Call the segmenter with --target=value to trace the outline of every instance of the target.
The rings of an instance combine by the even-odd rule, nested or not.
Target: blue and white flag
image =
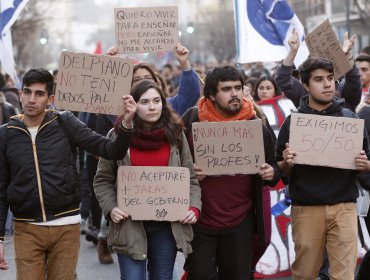
[[[11,36],[11,32],[10,28],[17,18],[23,7],[27,4],[28,0],[0,0],[0,60],[2,64],[3,71],[7,73],[13,77],[13,78],[17,79],[14,60],[13,53],[12,41]]]
[[[285,0],[235,0],[236,37],[238,60],[239,63],[244,63],[260,61],[278,61],[285,58],[289,50],[288,40],[294,27],[301,39],[301,43],[295,61],[297,67],[308,57],[309,52],[304,40],[304,28],[297,16]]]

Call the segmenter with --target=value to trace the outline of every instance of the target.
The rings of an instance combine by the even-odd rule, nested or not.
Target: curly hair
[[[165,134],[167,139],[170,144],[174,144],[181,147],[182,141],[183,122],[179,116],[169,105],[166,100],[165,94],[161,88],[157,84],[152,81],[148,80],[143,80],[136,85],[132,88],[130,93],[133,97],[135,102],[139,101],[141,96],[145,93],[152,88],[156,90],[160,95],[162,103],[162,110],[161,115],[158,121],[153,124],[151,130],[164,127],[165,129]],[[143,129],[143,123],[136,113],[133,122],[134,124],[133,133],[138,133],[138,128]]]
[[[244,81],[241,72],[236,69],[235,67],[227,65],[228,66],[222,66],[214,68],[213,70],[207,73],[205,80],[204,93],[203,91],[205,98],[210,98],[210,96],[215,96],[217,93],[218,82],[235,81],[240,81],[242,86],[244,86]]]

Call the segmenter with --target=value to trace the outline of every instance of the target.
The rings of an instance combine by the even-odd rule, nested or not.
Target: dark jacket
[[[292,199],[292,205],[331,205],[339,203],[351,202],[355,202],[358,195],[358,190],[355,181],[358,172],[354,170],[336,168],[319,166],[314,166],[297,164],[293,166],[289,179],[289,193]],[[308,106],[308,96],[304,96],[301,101],[298,111],[299,113],[320,115],[327,116],[341,117],[344,115],[343,108],[343,99],[334,98],[331,106],[320,112],[313,109]],[[280,130],[277,142],[276,152],[278,161],[282,161],[286,143],[289,142],[290,122],[290,115],[285,121]],[[364,130],[363,147],[369,159],[370,155],[367,136]],[[353,112],[349,112],[354,119],[356,116]]]
[[[354,65],[350,71],[345,74],[345,79],[340,82],[336,87],[337,91],[337,96],[345,99],[344,107],[349,109],[354,112],[361,99],[362,91],[362,87],[358,68]],[[275,80],[278,87],[283,91],[284,95],[292,101],[297,108],[300,103],[300,99],[308,94],[301,83],[296,79],[292,75],[293,70],[293,66],[286,66],[282,64],[277,69],[275,76]]]
[[[0,240],[3,238],[6,218],[9,204],[14,214],[14,220],[22,222],[43,222],[56,219],[61,217],[79,214],[80,195],[79,190],[79,179],[76,167],[76,147],[80,147],[90,152],[107,159],[118,160],[124,157],[130,144],[130,131],[125,129],[121,126],[117,139],[113,142],[89,129],[70,112],[48,111],[38,131],[35,144],[32,144],[31,136],[20,115],[12,117],[8,124],[0,127]]]
[[[265,154],[265,162],[269,164],[273,167],[275,171],[275,175],[272,181],[263,181],[260,176],[256,175],[252,175],[253,195],[253,211],[255,215],[256,226],[257,232],[259,239],[258,239],[261,244],[265,244],[266,240],[265,227],[263,220],[264,219],[263,210],[262,187],[266,185],[274,186],[280,178],[280,173],[275,159],[274,158],[274,142],[272,137],[268,129],[263,124],[263,134]],[[191,134],[191,128],[193,122],[199,122],[199,119],[197,107],[193,107],[188,110],[182,117],[184,122],[185,130],[190,148],[194,158],[193,144],[193,140]],[[202,211],[206,211],[205,210],[206,205],[203,204]],[[229,176],[221,176],[226,178]],[[201,187],[203,185],[200,183]],[[227,184],[227,181],[224,183]]]
[[[8,86],[6,86],[2,88],[2,92],[3,91],[7,102],[11,104],[16,108],[18,114],[21,110],[21,106],[19,94],[19,90],[17,88]]]
[[[16,111],[14,107],[10,103],[6,102],[6,99],[3,93],[0,90],[0,111],[1,115],[0,120],[0,125],[1,125],[8,122],[11,116],[16,115]]]

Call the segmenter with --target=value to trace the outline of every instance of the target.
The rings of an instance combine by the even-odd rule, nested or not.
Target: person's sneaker
[[[98,242],[97,247],[98,257],[101,264],[110,264],[114,263],[113,258],[109,250],[107,245],[107,241],[104,239],[99,239]]]
[[[81,219],[80,224],[80,233],[83,234],[81,235],[86,234],[87,230],[87,223],[86,219]]]
[[[100,230],[98,228],[94,227],[93,227],[88,231],[87,230],[86,235],[85,237],[87,241],[92,242],[96,245],[97,245],[98,241],[98,237],[97,237],[99,233]]]

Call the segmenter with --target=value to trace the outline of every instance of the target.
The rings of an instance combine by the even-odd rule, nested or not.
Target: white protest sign
[[[125,212],[131,215],[133,220],[147,220],[170,221],[176,221],[184,219],[189,208],[190,200],[190,174],[188,169],[183,167],[154,167],[132,166],[122,166],[118,168],[117,181],[117,195],[118,207]]]
[[[202,168],[207,175],[223,175],[246,174],[255,174],[260,171],[260,167],[265,161],[263,136],[261,120],[251,120],[247,121],[208,122],[192,123],[192,132],[194,147],[195,163]]]
[[[324,116],[308,114],[292,113],[291,117],[289,147],[297,153],[294,160],[295,164],[304,164],[316,166],[323,166],[340,168],[345,169],[356,169],[355,162],[355,157],[360,154],[363,144],[364,123],[363,119]]]
[[[165,6],[161,7],[148,7],[126,8],[114,8],[115,24],[115,31],[116,43],[119,53],[144,53],[153,52],[172,51],[179,40],[178,15],[178,10],[177,6]]]
[[[130,93],[131,83],[133,71],[133,60],[125,58],[116,57],[101,55],[94,55],[83,53],[78,53],[65,51],[61,53],[58,73],[56,81],[55,100],[55,105],[57,109],[105,114],[120,115],[123,113],[122,100],[122,96]]]

